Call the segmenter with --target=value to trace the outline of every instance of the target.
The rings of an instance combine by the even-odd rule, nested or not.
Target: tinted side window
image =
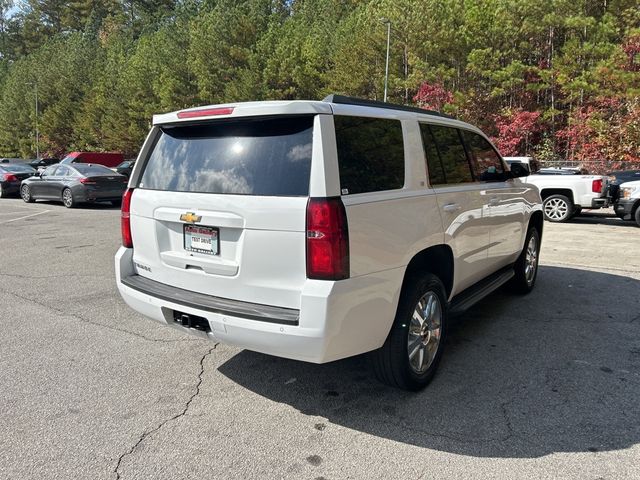
[[[484,138],[476,133],[465,131],[464,135],[472,157],[472,164],[476,179],[483,181],[504,181],[504,169],[500,158],[497,153],[488,141]]]
[[[398,189],[403,188],[405,171],[404,158],[404,148],[401,122],[396,120],[343,116],[334,116],[341,188],[343,194],[351,194]]]
[[[424,147],[427,163],[430,185],[435,185],[446,184],[447,180],[439,153],[435,143],[435,140],[428,124],[420,124],[421,135]]]
[[[474,181],[469,163],[459,131],[454,128],[434,125],[429,126],[435,140],[437,149],[441,159],[445,177],[448,184],[470,183]]]

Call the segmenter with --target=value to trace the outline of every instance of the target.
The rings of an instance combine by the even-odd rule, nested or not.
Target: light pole
[[[35,123],[36,145],[36,157],[39,161],[40,158],[39,151],[39,135],[38,116],[39,112],[38,103],[38,86],[37,82],[31,82],[26,85],[34,86],[35,92]]]
[[[387,39],[386,60],[385,73],[384,92],[384,96],[383,101],[386,102],[387,100],[388,79],[389,65],[390,43],[390,37],[391,21],[388,19],[383,17],[380,20],[382,23],[387,25]]]

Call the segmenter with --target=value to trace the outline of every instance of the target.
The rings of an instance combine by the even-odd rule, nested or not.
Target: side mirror
[[[529,175],[529,172],[527,168],[522,164],[518,162],[515,162],[510,165],[510,171],[512,175],[513,178],[525,177]]]

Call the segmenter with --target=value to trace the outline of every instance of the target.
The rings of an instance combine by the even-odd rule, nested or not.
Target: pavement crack
[[[507,406],[514,400],[507,400],[509,401],[501,402],[500,406],[504,421],[507,428],[507,435],[500,440],[505,441],[509,439],[515,435],[512,423],[508,413]]]
[[[120,467],[125,457],[131,456],[144,441],[146,439],[153,434],[169,423],[182,417],[186,414],[195,398],[200,394],[200,389],[204,379],[204,373],[205,369],[204,362],[207,357],[210,356],[219,344],[220,343],[216,343],[200,358],[200,371],[198,375],[198,381],[195,387],[195,391],[186,402],[181,412],[163,421],[155,427],[144,432],[132,447],[126,452],[119,456],[113,472],[116,476],[116,480],[121,479]]]
[[[92,325],[127,334],[148,341],[159,343],[170,343],[194,341],[203,341],[196,338],[174,339],[160,339],[149,337],[145,335],[125,329],[93,321],[81,316],[52,306],[36,300],[32,298],[20,295],[14,292],[5,292],[24,301],[30,302],[57,313],[65,317],[69,317],[82,322]]]

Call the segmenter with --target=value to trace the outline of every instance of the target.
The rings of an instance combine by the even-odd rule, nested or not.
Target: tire
[[[508,284],[509,289],[515,293],[524,294],[528,294],[533,290],[537,276],[539,262],[540,248],[540,236],[537,227],[530,227],[525,238],[524,248],[514,265],[514,269],[515,275]]]
[[[639,204],[636,208],[634,217],[635,219],[636,224],[640,227],[640,206]]]
[[[73,208],[76,206],[76,202],[74,201],[73,196],[71,189],[67,188],[65,188],[62,192],[62,201],[63,203],[66,208]]]
[[[20,195],[24,202],[27,203],[32,203],[36,200],[32,197],[31,193],[30,188],[28,185],[22,185],[20,191]]]
[[[556,195],[558,194],[547,197],[543,202],[543,211],[545,219],[551,222],[559,223],[564,222],[570,219],[574,210],[573,202],[567,197],[563,195]]]
[[[0,198],[6,198],[7,195],[3,188],[1,184],[0,185]]]
[[[432,274],[424,274],[423,276],[407,279],[401,295],[393,326],[383,346],[372,353],[374,372],[379,380],[389,385],[403,389],[415,391],[424,388],[434,378],[442,353],[446,334],[447,304],[444,286],[438,277]]]

